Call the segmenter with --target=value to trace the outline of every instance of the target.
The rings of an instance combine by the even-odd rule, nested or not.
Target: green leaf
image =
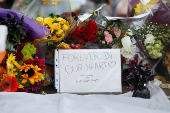
[[[43,14],[43,19],[45,19],[45,16]]]
[[[113,41],[113,42],[117,42],[118,40],[118,38],[114,38]]]
[[[25,24],[23,23],[19,23],[20,26],[23,26]]]
[[[135,9],[134,8],[136,7],[133,7],[131,11],[131,15],[134,16],[135,14]]]
[[[63,18],[67,15],[62,15],[61,18]],[[55,18],[56,18],[56,17],[55,16]]]
[[[20,41],[20,34],[18,32],[16,36],[17,37],[16,40],[19,44],[21,44]]]
[[[52,13],[48,16],[51,16],[53,18],[57,18],[57,16],[53,13]]]
[[[37,18],[40,17],[40,14],[37,14]]]
[[[21,21],[22,23],[24,19],[24,16],[22,16]]]
[[[8,42],[7,41],[6,48],[6,49],[10,51],[11,52],[15,51],[15,50],[12,43]]]
[[[11,16],[8,12],[7,17],[7,18],[11,19]]]
[[[117,24],[119,30],[120,28],[121,32],[123,32],[123,28],[124,26],[122,22],[120,21],[122,20],[115,20],[116,25]]]
[[[123,70],[125,70],[129,68],[130,68],[129,64],[125,64],[127,63],[123,64]]]

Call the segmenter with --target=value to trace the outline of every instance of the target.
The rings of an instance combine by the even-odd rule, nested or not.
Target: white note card
[[[60,93],[97,93],[116,92],[120,92],[122,91],[121,78],[121,64],[120,49],[76,49],[72,50],[58,50],[58,56],[59,57],[55,56],[58,61],[57,66],[59,66],[59,70],[57,69],[59,73],[58,76],[56,73],[55,77],[56,76],[55,78],[59,79],[59,89]]]

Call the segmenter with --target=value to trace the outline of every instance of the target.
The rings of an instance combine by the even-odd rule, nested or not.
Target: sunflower
[[[36,65],[35,66],[31,64],[32,65],[28,65],[24,63],[23,67],[22,65],[17,65],[17,69],[18,67],[22,73],[22,75],[21,75],[23,79],[21,83],[23,84],[27,82],[29,79],[29,81],[33,86],[35,82],[37,82],[41,81],[41,78],[39,78],[43,76],[43,74],[38,72],[39,71],[42,69],[40,68]]]

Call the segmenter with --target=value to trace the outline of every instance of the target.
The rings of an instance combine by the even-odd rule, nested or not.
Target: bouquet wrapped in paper
[[[69,0],[35,0],[21,1],[19,2],[16,0],[12,8],[14,10],[19,13],[21,13],[31,18],[40,26],[43,26],[42,33],[44,30],[45,34],[42,39],[36,39],[36,41],[35,42],[39,44],[41,47],[38,48],[39,53],[41,54],[40,56],[45,59],[45,63],[47,64],[47,67],[50,67],[54,65],[54,51],[56,48],[69,49],[69,45],[65,43],[65,39],[68,35],[69,33],[75,25],[77,17],[76,16],[74,13],[71,13],[70,5]],[[46,71],[44,86],[51,84],[53,82],[54,76],[51,72],[53,72],[53,69],[51,68],[47,68]]]

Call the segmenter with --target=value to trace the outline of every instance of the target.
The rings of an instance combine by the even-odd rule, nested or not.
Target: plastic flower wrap
[[[155,5],[159,0],[131,0],[129,1],[128,10],[128,15],[131,16],[138,15],[142,14],[146,12],[151,12],[152,14],[152,10]]]
[[[140,39],[142,42],[143,43],[139,42],[141,41],[137,42],[139,47],[140,46],[142,50],[142,52],[143,50],[146,56],[150,56],[151,58],[156,59],[161,58],[165,52],[165,48],[170,42],[170,36],[169,34],[170,30],[168,25],[167,24],[161,25],[151,23],[147,23],[140,29],[136,30],[137,34],[135,37],[137,37],[139,41]],[[144,48],[142,47],[143,45],[144,47]],[[145,47],[146,51],[144,49]]]
[[[16,0],[14,5],[12,9],[29,17],[33,19],[38,23],[41,25],[46,26],[50,31],[51,32],[46,32],[46,37],[51,40],[57,41],[61,41],[66,37],[70,30],[74,25],[74,20],[71,12],[69,0],[34,0],[22,1],[18,2],[18,0]],[[17,7],[18,6],[20,7]]]
[[[153,80],[153,76],[154,76],[151,71],[152,71],[152,66],[149,64],[143,64],[141,63],[143,62],[138,60],[138,55],[135,55],[134,59],[130,60],[129,63],[129,68],[128,68],[124,70],[123,71],[123,82],[124,86],[125,86],[132,89],[133,91],[133,97],[139,97],[149,99],[150,97],[150,92],[146,86],[147,83],[151,80]]]
[[[7,45],[7,50],[11,52],[15,51],[16,49],[16,45],[23,43],[32,41],[36,39],[39,39],[45,36],[45,32],[49,32],[49,30],[44,26],[36,24],[36,22],[30,18],[21,14],[20,14],[8,9],[4,9],[0,8],[0,25],[6,25],[8,28]]]

